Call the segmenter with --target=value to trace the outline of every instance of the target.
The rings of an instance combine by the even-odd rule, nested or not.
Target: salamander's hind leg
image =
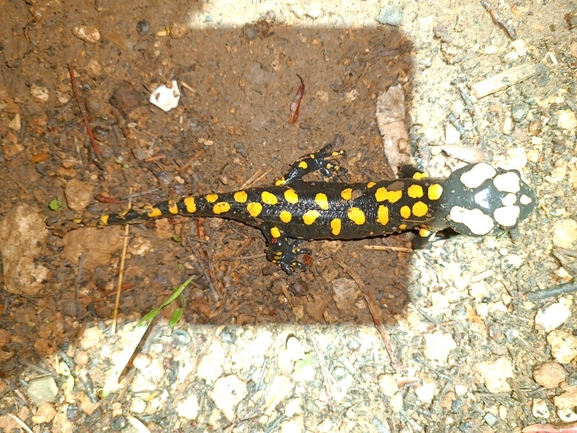
[[[434,232],[424,229],[418,230],[417,235],[413,238],[412,242],[413,250],[422,249],[426,247],[431,243],[442,240],[446,240],[460,234],[450,228],[446,228],[436,232]]]
[[[278,227],[274,226],[270,228],[263,228],[262,230],[267,240],[268,246],[267,255],[267,259],[278,266],[288,274],[291,275],[296,267],[306,271],[306,265],[301,262],[297,259],[298,256],[304,254],[311,254],[311,250],[304,248],[300,248],[299,245],[304,241],[300,240],[291,240],[284,235]]]
[[[345,151],[341,149],[335,150],[331,150],[335,147],[343,144],[344,140],[343,135],[337,135],[333,141],[325,145],[320,151],[306,155],[301,158],[294,163],[287,174],[281,178],[275,181],[275,185],[279,186],[289,184],[293,182],[302,180],[303,176],[318,171],[324,176],[330,179],[334,178],[339,174],[347,171],[335,163],[333,159],[334,158],[344,155]]]
[[[420,229],[415,236],[412,241],[412,247],[416,250],[425,248],[429,243],[435,239],[437,232],[433,232],[426,229]]]
[[[416,167],[411,165],[405,165],[400,168],[399,173],[401,177],[401,178],[405,178],[420,179],[427,177],[427,174],[420,170]]]

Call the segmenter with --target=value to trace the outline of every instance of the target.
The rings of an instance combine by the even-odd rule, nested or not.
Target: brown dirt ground
[[[134,194],[133,207],[187,194],[235,190],[259,172],[258,185],[270,184],[301,155],[320,148],[337,134],[343,134],[348,155],[343,162],[351,182],[389,177],[375,116],[376,97],[394,83],[403,83],[410,115],[406,121],[414,141],[428,133],[418,106],[426,107],[439,137],[458,92],[449,82],[457,76],[468,76],[469,84],[494,73],[486,57],[465,59],[475,45],[508,44],[502,30],[487,19],[487,12],[476,4],[473,12],[438,4],[422,15],[434,15],[439,28],[417,41],[395,27],[333,28],[276,24],[188,31],[181,40],[156,33],[183,21],[182,12],[205,4],[161,1],[139,6],[113,2],[0,2],[0,90],[12,100],[0,114],[0,130],[5,152],[0,173],[0,215],[4,215],[18,203],[35,205],[49,221],[118,212],[128,208],[127,196]],[[136,317],[154,308],[190,275],[198,275],[189,291],[183,319],[187,323],[216,325],[303,324],[373,324],[373,318],[367,309],[350,313],[337,309],[328,288],[335,279],[348,276],[337,263],[341,262],[358,272],[386,323],[394,323],[412,299],[443,291],[443,282],[416,269],[407,254],[364,250],[363,245],[409,246],[411,234],[350,242],[309,242],[314,261],[307,272],[288,276],[271,267],[264,256],[265,242],[258,231],[234,221],[182,219],[132,226],[119,317]],[[13,340],[3,349],[16,354],[0,364],[0,368],[9,389],[3,392],[2,415],[23,405],[15,393],[40,358],[75,344],[81,330],[112,318],[120,252],[117,245],[103,267],[66,259],[65,243],[85,243],[97,250],[111,248],[103,229],[91,235],[80,229],[76,238],[65,240],[51,233],[39,261],[52,272],[42,291],[29,297],[2,292],[6,301],[0,327],[9,331]],[[532,44],[531,60],[543,61],[548,50],[555,54],[560,65],[545,78],[539,76],[490,98],[480,106],[485,137],[463,140],[491,155],[505,154],[519,142],[528,143],[530,118],[520,120],[513,135],[502,135],[500,126],[507,108],[564,89],[574,98],[576,57],[569,48],[575,31],[570,29],[571,11],[556,4],[528,4],[529,11],[515,17],[520,37]],[[500,262],[499,254],[484,253],[485,248],[497,251],[501,246],[477,240],[451,239],[420,261],[472,263],[473,272],[491,268],[516,296],[563,282],[554,274],[559,264],[541,248],[552,222],[542,209],[528,224],[522,239],[504,246],[529,258],[528,265],[516,270]],[[574,191],[566,183],[550,184],[543,181],[560,158],[570,163],[575,144],[574,131],[557,131],[554,123],[540,135],[545,138],[538,163],[530,161],[524,171],[548,209],[565,209],[564,218],[575,216]],[[102,194],[121,199],[118,205],[93,200],[84,212],[48,209],[55,197],[66,205],[65,187],[72,178],[93,186],[93,197]],[[166,114],[148,103],[149,90],[173,78],[182,84],[180,106]],[[72,91],[68,65],[74,68],[78,90],[103,155],[95,164],[80,113]],[[289,106],[299,85],[298,73],[306,86],[298,123],[288,124]],[[88,24],[98,27],[103,39],[94,45],[73,36],[72,27]],[[546,352],[546,343],[526,320],[511,325]],[[536,423],[526,406],[515,404],[512,418],[523,419],[525,424]],[[448,74],[428,77],[427,61],[444,63]],[[455,408],[445,409],[454,417],[462,417],[461,431],[467,431],[467,419],[482,419]],[[30,95],[35,86],[46,88],[50,96],[45,103]],[[557,106],[532,109],[536,114],[554,118]],[[151,30],[145,34],[137,33],[137,22],[146,18]],[[7,126],[18,112],[23,125],[18,132]],[[104,413],[97,412],[75,420],[79,426]],[[281,301],[288,289],[295,305]],[[294,305],[302,307],[303,316],[296,318]],[[535,35],[535,22],[541,23],[542,35]],[[425,148],[421,160],[431,159],[426,143]],[[569,375],[576,375],[574,363],[567,367]],[[495,322],[499,329],[509,327],[508,322]],[[143,256],[137,252],[138,245],[149,252]],[[402,421],[394,431],[404,431]],[[444,87],[430,89],[440,81]]]

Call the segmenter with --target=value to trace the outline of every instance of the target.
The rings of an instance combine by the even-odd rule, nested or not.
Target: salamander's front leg
[[[341,135],[337,135],[333,141],[327,144],[318,152],[304,156],[294,163],[287,174],[281,178],[275,181],[275,185],[279,186],[302,180],[303,176],[312,172],[319,171],[324,176],[331,179],[336,177],[340,173],[346,172],[346,170],[337,165],[332,159],[344,155],[345,151],[341,149],[337,150],[330,150],[333,148],[342,144],[345,140]]]
[[[298,255],[307,254],[311,254],[311,250],[304,248],[299,248],[299,245],[304,241],[300,240],[291,240],[285,236],[279,228],[275,226],[268,228],[263,228],[262,230],[268,243],[267,258],[271,262],[276,264],[288,274],[291,275],[296,267],[306,271],[306,265],[297,260]]]

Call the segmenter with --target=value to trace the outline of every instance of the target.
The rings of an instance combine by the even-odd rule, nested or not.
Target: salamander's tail
[[[198,198],[192,197],[187,197],[179,200],[170,200],[151,205],[145,206],[141,209],[133,209],[114,214],[109,214],[91,218],[81,218],[64,221],[54,226],[53,229],[56,234],[62,234],[72,230],[84,227],[100,227],[146,221],[165,217],[181,215],[190,216],[194,215],[199,216],[208,216],[214,212],[207,212],[203,205],[200,213]]]
[[[139,209],[134,209],[115,214],[104,215],[94,218],[77,219],[65,221],[52,227],[56,235],[62,235],[71,230],[86,227],[100,227],[153,220],[165,217],[184,216],[193,216],[206,217],[210,216],[227,217],[243,221],[250,219],[249,213],[257,204],[242,206],[248,197],[247,192],[243,191],[231,192],[233,193],[215,194],[209,194],[197,196],[190,196],[175,200],[169,200],[146,206]]]

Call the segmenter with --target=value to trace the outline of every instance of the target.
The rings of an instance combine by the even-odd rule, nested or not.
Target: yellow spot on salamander
[[[420,201],[418,201],[413,205],[412,212],[416,217],[422,217],[426,215],[428,211],[428,205]]]
[[[147,216],[150,218],[154,218],[162,216],[162,213],[160,209],[156,207],[150,206],[144,206],[144,208],[147,212]]]
[[[173,214],[175,215],[179,213],[178,207],[176,202],[173,200],[169,200],[167,204],[168,209],[169,213]]]
[[[281,221],[287,224],[291,221],[292,217],[291,213],[285,210],[283,210],[282,212],[281,210],[279,217]]]
[[[376,182],[371,182],[367,183],[367,188],[369,189],[376,185]]]
[[[279,228],[275,227],[272,227],[270,231],[271,234],[273,238],[279,238],[281,236],[281,232],[280,232]]]
[[[375,198],[377,202],[381,202],[386,200],[388,196],[388,192],[386,188],[385,187],[381,187],[377,189],[375,193]]]
[[[308,163],[307,165],[306,161],[301,161],[298,165],[299,168],[306,170],[308,167]]]
[[[382,205],[380,205],[378,209],[377,218],[377,222],[382,225],[384,226],[388,224],[389,220],[389,210],[386,206]]]
[[[320,215],[320,213],[316,210],[310,210],[303,214],[303,220],[304,224],[308,225],[312,225],[315,221]]]
[[[291,204],[295,204],[298,203],[298,194],[292,189],[287,189],[284,193],[284,197],[287,202]]]
[[[399,230],[401,230],[402,231],[407,229],[407,225],[405,224],[400,224],[399,226]]]
[[[431,234],[432,233],[428,230],[424,229],[420,229],[419,232],[419,236],[426,238],[430,236]]]
[[[194,197],[187,197],[183,200],[187,210],[187,212],[191,214],[196,212],[197,209]]]
[[[315,203],[323,210],[327,210],[329,209],[328,198],[325,193],[317,193],[315,197]]]
[[[439,184],[432,184],[428,189],[428,198],[431,200],[438,200],[441,196],[443,191],[443,187]]]
[[[277,186],[281,186],[285,184],[286,182],[285,178],[283,177],[280,178],[275,181],[275,185]]]
[[[349,219],[358,225],[363,225],[365,222],[365,215],[363,211],[359,208],[357,207],[353,207],[349,209],[347,214]]]
[[[341,193],[341,197],[345,200],[351,200],[352,196],[352,189],[350,188],[345,188]]]
[[[417,172],[413,175],[413,179],[418,180],[425,178],[429,177],[428,176],[426,173],[418,172]]]
[[[331,220],[330,227],[331,225],[331,231],[333,235],[338,236],[340,233],[342,224],[340,219],[338,218],[334,218],[336,219]]]
[[[410,206],[402,206],[400,210],[401,217],[404,219],[408,219],[411,215],[411,211],[409,207]]]
[[[247,193],[244,191],[238,191],[234,193],[234,200],[239,203],[244,203],[247,201],[248,197]]]
[[[414,199],[423,197],[423,195],[424,195],[422,186],[414,184],[415,185],[412,185],[408,188],[407,193],[410,198],[414,198]]]
[[[250,215],[254,218],[256,218],[262,211],[262,205],[256,202],[252,202],[247,205],[247,209]]]
[[[100,224],[103,225],[108,225],[109,215],[104,215],[100,217]],[[80,221],[81,223],[81,220]]]
[[[381,187],[376,190],[375,195],[377,202],[388,201],[391,203],[394,203],[401,199],[402,195],[402,191],[401,190],[395,191],[388,191],[386,187]]]
[[[228,212],[230,209],[230,204],[226,202],[219,202],[215,204],[213,208],[213,213],[217,215]]]
[[[265,191],[261,193],[261,198],[263,202],[264,203],[270,205],[276,205],[278,202],[278,200],[276,196],[269,192]]]
[[[218,199],[218,195],[216,194],[209,194],[205,196],[206,201],[210,203],[216,202]]]

